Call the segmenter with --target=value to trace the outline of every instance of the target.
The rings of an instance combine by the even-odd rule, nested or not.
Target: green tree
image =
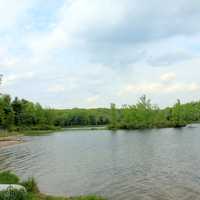
[[[113,103],[112,102],[110,107],[111,111],[111,119],[110,128],[115,129],[117,128],[117,114],[116,105]]]
[[[181,127],[185,125],[185,123],[183,119],[182,106],[180,101],[178,98],[177,102],[172,109],[172,120],[175,128],[176,127]]]
[[[13,125],[14,119],[14,115],[13,110],[11,104],[11,99],[9,95],[3,95],[2,97],[1,95],[0,106],[0,111],[1,117],[0,115],[1,123],[2,127],[6,129],[10,129]]]

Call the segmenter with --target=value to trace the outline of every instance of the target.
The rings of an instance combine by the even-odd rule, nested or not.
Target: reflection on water
[[[118,131],[114,133],[110,131],[69,131],[46,136],[32,137],[27,137],[25,143],[6,148],[0,150],[0,169],[11,169],[24,178],[31,176],[36,177],[42,192],[59,195],[72,195],[95,194],[104,196],[111,200],[181,200],[200,199],[200,125],[196,128],[168,129],[133,131]]]

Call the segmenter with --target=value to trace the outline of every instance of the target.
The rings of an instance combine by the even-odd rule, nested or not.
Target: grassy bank
[[[2,139],[3,141],[3,138],[11,137],[16,136],[18,136],[22,133],[14,131],[0,130],[0,141]]]
[[[26,181],[20,181],[20,178],[14,174],[8,171],[4,172],[0,172],[0,184],[17,184],[21,185],[25,187],[27,192],[22,191],[18,191],[12,190],[12,192],[10,191],[4,191],[0,192],[0,200],[106,200],[102,198],[95,196],[91,196],[71,197],[58,197],[50,196],[40,193],[39,189],[37,185],[37,184],[33,178],[30,178]]]
[[[66,131],[73,130],[108,130],[108,127],[104,126],[71,126],[64,128],[56,127],[44,129],[34,128],[35,127],[26,128],[18,128],[12,129],[8,131],[9,130],[0,130],[0,141],[2,137],[3,138],[15,136],[37,136],[41,135],[50,134],[56,132]]]
[[[70,130],[108,130],[108,127],[106,126],[68,126],[70,127],[68,127],[62,129],[67,131]]]

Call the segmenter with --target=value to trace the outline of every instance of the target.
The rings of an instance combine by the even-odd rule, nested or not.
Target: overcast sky
[[[0,72],[5,76],[0,90],[11,95],[41,103],[41,105],[60,108],[81,107],[97,107],[108,106],[112,101],[118,105],[127,104],[134,104],[142,94],[146,94],[155,103],[161,106],[172,105],[179,97],[183,102],[200,99],[200,0],[170,0],[166,1],[160,0],[5,0],[0,0]]]

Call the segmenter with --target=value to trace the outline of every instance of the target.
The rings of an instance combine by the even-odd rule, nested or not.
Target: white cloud
[[[66,1],[57,14],[57,20],[54,24],[53,28],[48,32],[37,34],[32,34],[28,39],[28,44],[34,55],[43,60],[46,58],[51,51],[61,48],[69,48],[73,45],[79,44],[84,45],[86,38],[87,33],[94,31],[99,32],[103,29],[109,28],[114,26],[120,23],[125,17],[125,10],[127,9],[126,5],[120,1],[113,2],[113,0],[92,0],[94,1],[86,0],[76,0],[72,1]]]
[[[130,93],[139,93],[144,94],[159,93],[157,94],[169,93],[186,92],[194,92],[199,91],[200,93],[200,84],[194,83],[174,83],[170,84],[158,83],[142,83],[140,84],[131,84],[126,86],[123,90],[119,92],[119,96],[128,95],[130,95]]]
[[[34,72],[25,72],[27,73],[17,74],[11,74],[4,77],[3,76],[3,80],[2,83],[3,87],[9,86],[15,84],[17,81],[26,80],[32,79],[35,75]]]
[[[53,93],[57,93],[64,92],[65,91],[65,87],[64,86],[60,84],[55,84],[57,85],[53,85],[48,88],[48,92]]]
[[[88,98],[87,99],[87,104],[89,104],[89,106],[97,106],[98,101],[100,97],[98,96],[100,95],[94,95],[96,96],[92,96]]]
[[[161,80],[164,81],[171,81],[176,79],[176,74],[174,72],[170,72],[168,73],[162,74],[160,77]]]
[[[35,6],[39,0],[0,0],[0,56],[0,73],[4,73],[4,86],[11,95],[30,97],[50,105],[76,106],[99,105],[108,106],[110,102],[115,102],[119,105],[125,103],[134,103],[134,98],[142,93],[149,94],[153,100],[157,100],[166,105],[178,97],[188,100],[199,98],[199,80],[200,52],[198,43],[200,39],[199,18],[199,1],[193,0],[189,2],[182,0],[173,1],[169,0],[163,8],[163,2],[158,0],[144,1],[137,0],[133,1],[129,0],[68,0],[60,2],[55,10],[48,11],[49,7]],[[42,29],[38,28],[38,22],[44,18],[47,22]],[[26,73],[28,69],[39,76],[34,76]],[[42,87],[35,89],[35,82]],[[115,94],[120,91],[120,98]],[[59,92],[60,98],[56,98]],[[29,90],[30,86],[34,89]],[[34,80],[26,81],[33,78]]]

